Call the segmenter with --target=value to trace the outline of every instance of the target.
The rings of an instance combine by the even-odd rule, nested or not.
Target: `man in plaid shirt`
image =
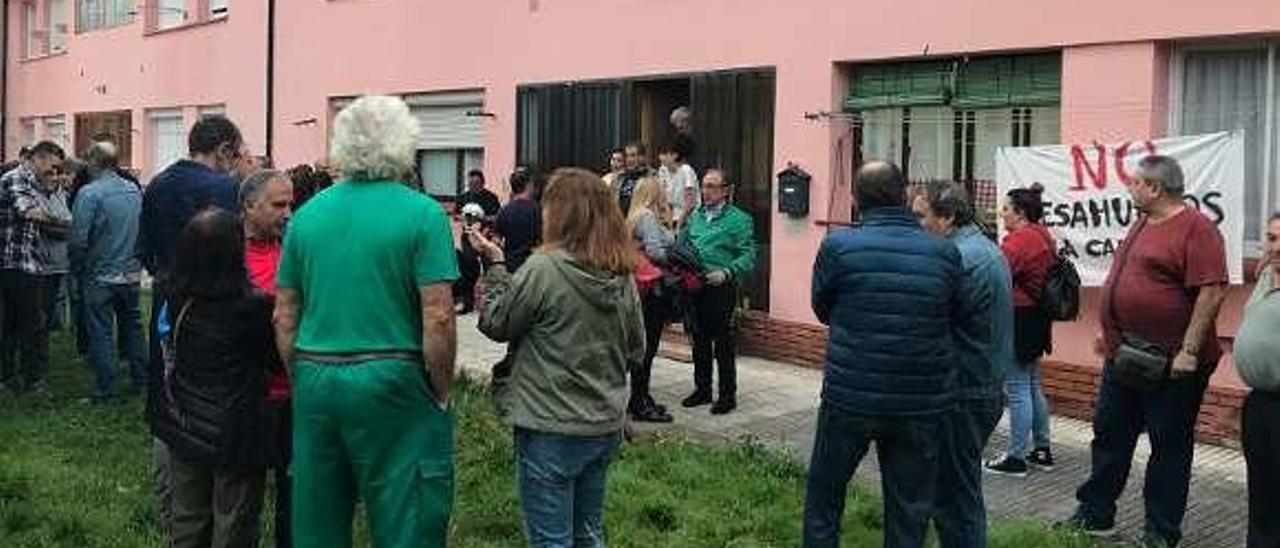
[[[0,348],[18,349],[18,363],[11,363],[13,353],[7,350],[0,355],[0,384],[15,392],[32,391],[45,396],[48,391],[45,383],[48,361],[48,348],[39,344],[41,330],[46,323],[41,305],[43,287],[40,276],[47,260],[40,245],[42,223],[50,220],[41,205],[39,190],[41,183],[54,176],[55,170],[65,161],[65,154],[58,145],[48,141],[39,143],[30,149],[30,156],[18,167],[0,177]]]

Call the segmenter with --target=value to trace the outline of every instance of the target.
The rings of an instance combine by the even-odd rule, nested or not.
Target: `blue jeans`
[[[850,479],[868,450],[871,442],[875,441],[880,466],[884,506],[884,547],[889,548],[918,548],[924,545],[928,523],[933,508],[940,456],[941,439],[945,419],[943,415],[907,416],[874,416],[853,414],[824,402],[819,411],[817,431],[808,477],[804,516],[803,547],[808,548],[837,548],[840,544],[840,527]]]
[[[1185,514],[1194,448],[1194,426],[1208,381],[1206,374],[1170,381],[1155,389],[1139,390],[1117,383],[1108,362],[1104,368],[1093,420],[1094,438],[1091,445],[1092,468],[1090,478],[1076,491],[1079,504],[1077,515],[1099,525],[1113,525],[1117,511],[1116,502],[1126,485],[1138,436],[1146,429],[1151,447],[1151,454],[1147,463],[1143,494],[1145,506],[1145,530],[1147,534],[1159,536],[1174,546],[1181,538],[1181,524]]]
[[[1002,409],[998,396],[987,399],[958,401],[955,409],[946,418],[940,462],[940,468],[934,517],[941,548],[985,548],[987,544],[987,517],[983,492],[982,455],[991,434],[999,420]]]
[[[139,299],[140,289],[138,284],[110,284],[88,283],[83,286],[84,306],[83,314],[89,363],[96,375],[96,391],[93,398],[101,400],[115,397],[114,380],[118,365],[117,348],[121,350],[129,365],[134,388],[140,390],[146,386],[147,376]],[[113,335],[119,338],[119,344],[114,344]]]
[[[1024,460],[1029,453],[1028,438],[1034,437],[1034,448],[1049,448],[1051,443],[1049,423],[1049,407],[1043,392],[1039,371],[1040,365],[1039,360],[1024,364],[1017,364],[1008,371],[1005,383],[1005,387],[1010,413],[1010,432],[1007,455]]]
[[[515,441],[519,495],[531,548],[604,548],[603,515],[607,469],[619,443],[620,432],[590,437],[565,435],[515,428]]]

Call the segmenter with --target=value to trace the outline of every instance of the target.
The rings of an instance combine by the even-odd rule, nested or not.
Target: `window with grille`
[[[135,11],[135,0],[77,0],[77,19],[76,24],[77,32],[88,32],[101,29],[111,28],[128,24],[132,22]]]

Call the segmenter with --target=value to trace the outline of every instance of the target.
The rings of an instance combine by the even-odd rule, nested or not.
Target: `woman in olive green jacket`
[[[479,327],[492,340],[512,343],[509,391],[501,396],[514,429],[520,498],[530,543],[535,546],[603,546],[602,516],[606,471],[622,432],[628,395],[627,372],[644,357],[644,329],[640,304],[633,276],[634,247],[614,198],[596,175],[581,169],[562,169],[554,173],[542,200],[544,246],[528,259],[514,277],[507,273],[501,248],[475,231],[468,233],[474,246],[488,261]]]

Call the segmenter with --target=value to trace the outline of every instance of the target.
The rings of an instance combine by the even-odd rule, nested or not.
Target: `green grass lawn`
[[[52,371],[53,401],[4,398],[0,403],[0,547],[137,547],[161,545],[148,473],[150,444],[138,398],[116,408],[96,408],[77,401],[89,392],[90,376],[85,363],[73,357],[66,335],[55,337]],[[702,445],[672,433],[656,435],[624,447],[610,470],[606,517],[611,547],[733,547],[798,546],[805,472],[795,461],[748,441],[728,446]],[[492,413],[482,386],[465,381],[458,390],[457,495],[451,534],[453,547],[504,547],[524,545],[514,479],[511,434]],[[879,501],[864,491],[853,490],[846,510],[844,546],[880,547],[881,514]],[[1040,523],[995,523],[991,547],[1087,547],[1089,542],[1051,532]]]

